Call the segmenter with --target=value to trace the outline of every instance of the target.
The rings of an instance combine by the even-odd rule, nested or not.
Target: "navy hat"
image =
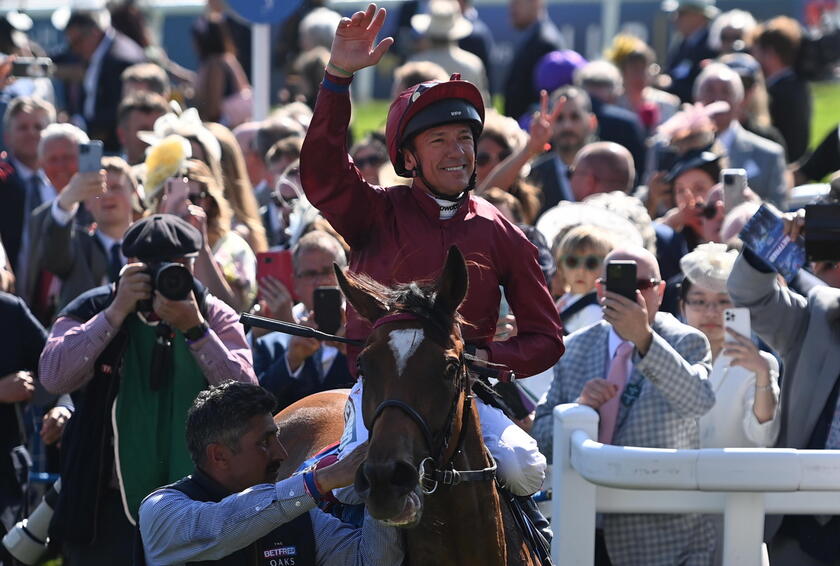
[[[196,228],[184,220],[172,214],[156,214],[135,222],[126,232],[123,238],[122,247],[123,255],[130,258],[135,257],[142,261],[168,261],[185,257],[195,256],[203,244],[201,232]]]
[[[717,183],[717,174],[712,174],[711,170],[715,167],[720,168],[718,163],[722,156],[707,149],[703,150],[692,150],[679,157],[665,177],[665,181],[669,183],[675,181],[677,177],[690,170],[695,169],[702,169],[709,173]]]

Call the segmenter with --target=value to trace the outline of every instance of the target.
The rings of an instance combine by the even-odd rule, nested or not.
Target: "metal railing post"
[[[552,476],[552,528],[553,532],[552,551],[552,559],[555,564],[590,566],[594,563],[595,530],[596,522],[596,486],[583,478],[571,465],[571,433],[576,430],[582,430],[593,438],[597,438],[598,416],[596,412],[588,407],[576,405],[560,405],[554,409],[554,458]]]

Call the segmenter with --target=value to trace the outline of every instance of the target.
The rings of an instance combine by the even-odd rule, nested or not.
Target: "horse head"
[[[367,459],[358,469],[355,484],[356,490],[365,499],[368,510],[373,517],[392,525],[411,527],[418,523],[422,514],[424,489],[420,469],[426,466],[439,468],[451,459],[455,451],[464,412],[464,398],[469,392],[468,374],[464,361],[464,348],[457,311],[466,294],[468,283],[467,267],[461,253],[454,245],[449,251],[444,268],[437,281],[428,285],[413,283],[388,289],[367,278],[342,273],[337,269],[339,284],[348,300],[359,314],[375,325],[358,360],[358,365],[364,384],[362,405],[364,421],[369,430],[370,442]]]

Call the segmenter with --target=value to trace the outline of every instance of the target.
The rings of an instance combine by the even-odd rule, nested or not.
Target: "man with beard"
[[[384,566],[402,564],[402,537],[398,530],[366,517],[362,529],[356,529],[317,509],[322,493],[352,483],[358,465],[365,459],[366,445],[335,464],[277,481],[277,472],[287,455],[272,416],[276,401],[273,395],[257,385],[228,381],[200,393],[189,410],[186,420],[186,443],[195,466],[192,474],[149,495],[140,506],[139,526],[146,561],[135,560],[135,565],[216,563],[224,565],[263,564],[296,566],[319,564],[327,566],[377,564]]]
[[[572,86],[565,86],[552,93],[552,101],[556,104],[563,96],[567,99],[554,124],[554,132],[551,151],[536,159],[531,169],[529,180],[542,188],[543,198],[541,213],[564,200],[576,201],[570,181],[574,159],[578,152],[592,139],[597,128],[597,120],[592,110],[590,97],[583,89]]]

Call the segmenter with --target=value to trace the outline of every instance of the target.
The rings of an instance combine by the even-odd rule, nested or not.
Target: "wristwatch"
[[[204,337],[209,330],[209,326],[205,320],[198,325],[187,330],[182,333],[188,342],[194,342]]]

